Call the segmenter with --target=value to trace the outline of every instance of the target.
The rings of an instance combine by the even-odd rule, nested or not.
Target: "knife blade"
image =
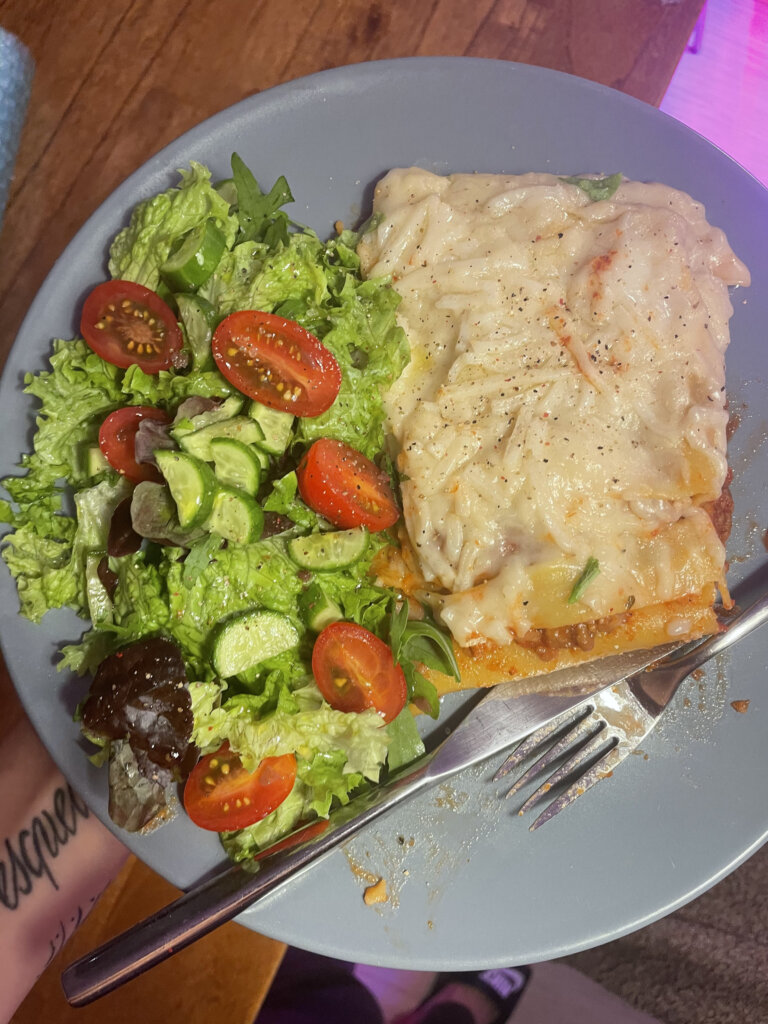
[[[194,942],[310,868],[365,827],[409,799],[464,770],[499,753],[566,710],[606,687],[617,683],[681,646],[678,642],[653,649],[625,653],[561,669],[541,677],[538,686],[546,685],[547,692],[520,693],[520,681],[510,681],[474,694],[442,732],[435,746],[416,762],[396,772],[382,784],[354,798],[348,805],[333,811],[323,832],[289,849],[261,852],[259,872],[254,873],[238,865],[225,869],[153,915],[69,965],[62,973],[62,986],[70,1005],[83,1006],[115,989]]]

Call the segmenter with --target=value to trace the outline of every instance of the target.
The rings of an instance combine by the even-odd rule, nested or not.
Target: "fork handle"
[[[754,630],[768,622],[768,591],[746,609],[727,623],[723,630],[708,637],[694,648],[681,655],[669,656],[655,666],[649,677],[648,685],[643,687],[645,695],[657,706],[657,710],[662,709],[668,704],[681,682],[695,670],[742,639]]]

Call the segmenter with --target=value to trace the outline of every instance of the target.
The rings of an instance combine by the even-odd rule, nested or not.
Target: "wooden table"
[[[705,0],[291,0],[0,0],[0,26],[18,35],[30,50],[37,67],[28,116],[0,241],[0,363],[4,362],[27,307],[59,254],[83,222],[126,177],[170,141],[205,118],[247,96],[296,77],[330,67],[376,59],[423,55],[462,55],[509,60],[552,67],[606,84],[653,104],[660,102]],[[130,999],[134,1015],[143,1020],[181,1019],[162,1008],[149,984],[144,991],[153,1008],[144,1012],[136,982]],[[0,721],[10,723],[23,714],[4,668],[0,667]],[[77,939],[85,951],[114,917],[104,913],[98,921],[85,924]],[[55,965],[42,978],[34,995],[47,998],[58,985]],[[53,1013],[54,1003],[37,1001],[45,1016],[17,1015],[16,1021],[66,1019]],[[200,985],[183,953],[174,961],[187,986]],[[138,884],[130,909],[137,918],[145,909],[137,899],[148,888]],[[278,962],[282,947],[274,943],[261,953]],[[271,975],[268,969],[259,983],[264,988]]]

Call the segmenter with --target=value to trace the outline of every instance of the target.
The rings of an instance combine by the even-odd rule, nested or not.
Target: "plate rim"
[[[170,142],[130,173],[88,217],[63,250],[39,288],[21,324],[9,352],[0,384],[5,388],[19,339],[28,331],[49,283],[69,255],[76,250],[82,237],[90,234],[105,205],[130,192],[134,185],[161,174],[165,177],[171,172],[171,159],[174,152],[183,148],[191,136],[225,126],[268,101],[279,101],[280,97],[302,92],[318,84],[350,75],[382,73],[404,65],[412,67],[497,67],[523,76],[576,81],[581,88],[601,94],[609,93],[632,107],[637,107],[669,120],[735,166],[762,188],[753,175],[712,143],[668,114],[634,97],[607,86],[561,71],[489,58],[451,56],[437,57],[403,57],[328,68],[250,95],[211,115]],[[681,895],[677,901],[659,908],[656,912],[628,921],[609,936],[600,938],[600,943],[628,934],[686,904],[719,881],[747,859],[768,840],[768,823],[765,833],[708,879]],[[548,951],[541,959],[557,957],[596,945],[594,936],[584,943]],[[39,736],[37,721],[23,691],[9,670],[13,685],[26,712]],[[247,913],[241,921],[267,934],[262,921],[250,923]],[[414,963],[410,954],[398,963],[387,959],[387,965],[408,966]],[[125,834],[105,821],[114,833],[125,842]],[[486,960],[469,963],[467,969],[488,965]],[[6,640],[2,634],[0,642],[7,661]],[[67,766],[54,757],[65,775]],[[49,339],[45,344],[44,353],[51,351]],[[41,740],[50,753],[48,744],[41,734]],[[313,948],[310,943],[304,942],[305,948]],[[499,966],[506,962],[502,955]]]

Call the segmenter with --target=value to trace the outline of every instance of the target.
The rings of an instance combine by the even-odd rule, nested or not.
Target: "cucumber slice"
[[[261,466],[262,476],[268,472],[270,467],[270,456],[266,451],[256,445],[255,444],[253,451]]]
[[[220,319],[215,307],[207,300],[199,296],[181,292],[175,296],[178,312],[184,327],[188,343],[192,356],[194,368],[200,369],[213,364],[211,345],[212,334]]]
[[[186,292],[194,290],[207,281],[217,267],[226,248],[226,239],[222,231],[211,217],[190,231],[183,239],[180,245],[159,268],[164,281],[176,292]]]
[[[235,488],[222,487],[216,492],[207,526],[209,532],[216,533],[232,543],[245,544],[258,540],[262,533],[264,516],[261,508],[251,497]]]
[[[159,449],[153,454],[166,481],[176,505],[180,528],[187,530],[199,526],[208,519],[213,505],[213,498],[218,486],[211,470],[205,463],[183,452],[178,452],[167,449]]]
[[[215,422],[191,433],[187,433],[177,438],[182,448],[190,454],[206,462],[213,461],[213,453],[211,449],[211,441],[217,437],[230,437],[241,441],[246,444],[253,444],[262,438],[262,430],[255,421],[245,416],[237,416],[229,419]]]
[[[255,448],[234,438],[226,437],[213,437],[210,443],[215,475],[221,484],[237,488],[253,497],[258,491],[262,474],[262,464]]]
[[[243,406],[243,399],[237,395],[232,395],[224,400],[221,404],[207,411],[185,420],[181,421],[172,427],[171,434],[177,442],[182,437],[211,424],[231,419],[239,414]]]
[[[88,476],[95,476],[102,472],[111,468],[111,466],[98,445],[91,445],[87,447],[85,454],[85,471]]]
[[[365,528],[355,528],[350,530],[311,534],[303,537],[295,538],[288,542],[287,549],[292,560],[302,568],[318,571],[330,571],[350,566],[360,559],[368,547],[369,535]]]
[[[299,596],[298,603],[299,611],[311,630],[318,633],[332,622],[338,621],[344,618],[342,610],[339,605],[328,596],[316,580]]]
[[[227,622],[220,631],[214,643],[213,654],[213,665],[217,675],[225,679],[239,674],[264,661],[296,646],[300,640],[298,632],[287,616],[274,612],[261,610],[246,613]]]
[[[282,454],[286,449],[289,443],[295,417],[290,413],[272,409],[252,399],[249,408],[248,413],[259,425],[265,435],[262,441],[256,442],[257,446],[270,454],[277,455]]]

